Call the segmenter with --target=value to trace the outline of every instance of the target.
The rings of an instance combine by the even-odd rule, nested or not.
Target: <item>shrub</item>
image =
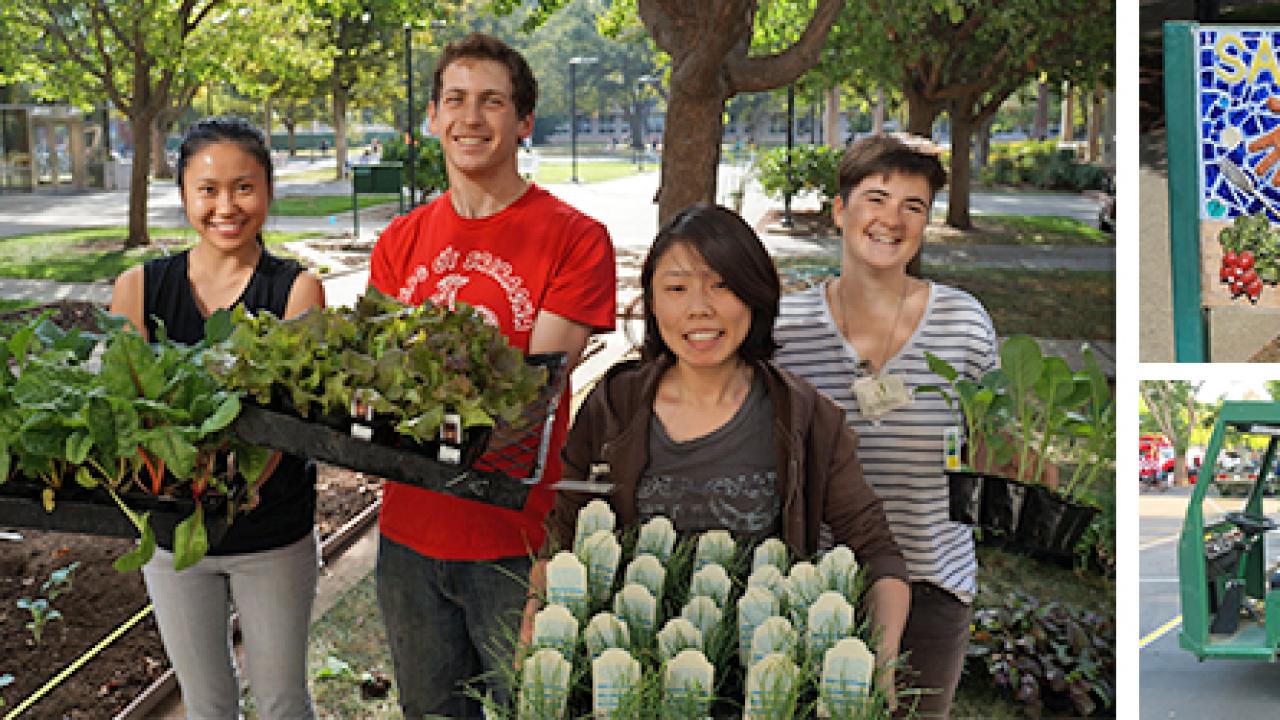
[[[1079,717],[1114,713],[1116,660],[1114,619],[1055,602],[1045,603],[1014,590],[1006,595],[999,606],[976,609],[965,672],[983,674],[995,688],[1008,693],[1034,717],[1039,717],[1041,709],[1068,710]]]
[[[816,194],[822,203],[824,211],[828,208],[838,192],[837,170],[842,150],[823,145],[799,145],[793,147],[791,155],[793,196]],[[785,147],[774,147],[760,154],[755,164],[758,179],[766,195],[779,200],[785,195],[787,187],[787,151]]]
[[[1058,149],[1057,141],[1051,140],[1040,141],[1028,140],[1018,142],[992,145],[987,165],[978,171],[978,181],[985,185],[1030,186],[1043,189],[1077,191],[1092,189],[1102,189],[1105,179],[1105,171],[1095,164],[1078,162],[1070,149]]]
[[[439,140],[433,137],[424,137],[415,133],[417,148],[414,167],[415,187],[425,194],[444,191],[449,186],[444,157]],[[385,143],[382,155],[384,161],[407,162],[407,147],[402,138],[398,137]]]

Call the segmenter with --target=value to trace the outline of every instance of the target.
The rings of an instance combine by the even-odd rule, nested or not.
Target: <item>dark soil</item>
[[[149,603],[140,572],[120,574],[110,564],[134,545],[128,540],[0,527],[0,531],[18,534],[21,540],[0,540],[0,675],[13,674],[14,682],[0,691],[1,708],[9,711]],[[169,667],[153,618],[148,616],[25,713],[23,717],[95,719],[114,716]],[[317,525],[324,539],[378,498],[380,480],[344,469],[322,466],[317,485]],[[42,598],[41,587],[53,571],[78,561],[80,565],[73,575],[72,588],[51,602],[64,618],[47,623],[38,646],[25,625],[31,616],[16,606],[18,598]]]
[[[76,301],[62,300],[0,314],[0,323],[13,322],[23,323],[47,311],[53,311],[49,319],[56,325],[65,329],[75,328],[88,332],[96,332],[100,329],[97,322],[97,311],[107,309],[95,303]]]
[[[839,239],[840,231],[835,225],[830,211],[800,210],[792,210],[792,228],[782,228],[783,211],[775,209],[766,212],[755,228],[759,232],[764,232],[767,227],[770,232],[776,232],[800,238]]]

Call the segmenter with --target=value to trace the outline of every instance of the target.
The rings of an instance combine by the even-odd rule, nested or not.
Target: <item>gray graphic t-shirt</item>
[[[728,529],[738,541],[759,541],[780,531],[781,504],[778,490],[777,461],[772,429],[773,409],[764,381],[757,376],[747,397],[737,412],[725,425],[706,435],[686,442],[676,442],[669,437],[656,414],[652,418],[649,436],[650,461],[637,486],[637,508],[642,521],[657,515],[666,515],[680,534],[698,533],[710,529]]]

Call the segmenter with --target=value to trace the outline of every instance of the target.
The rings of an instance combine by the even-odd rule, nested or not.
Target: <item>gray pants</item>
[[[174,572],[172,554],[158,548],[152,561],[142,569],[164,645],[177,676],[188,718],[195,720],[235,719],[240,717],[238,680],[231,645],[229,617],[232,602],[238,610],[245,652],[245,669],[259,716],[265,720],[300,720],[314,718],[306,668],[307,636],[317,580],[317,551],[313,533],[288,546],[266,551],[226,556],[208,556],[184,571]]]

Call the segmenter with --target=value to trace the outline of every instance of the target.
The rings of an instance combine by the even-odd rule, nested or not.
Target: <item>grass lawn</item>
[[[578,163],[578,180],[585,183],[610,180],[637,174],[637,167],[633,162],[622,160],[593,161],[587,162],[580,159]],[[534,180],[540,184],[569,183],[572,173],[572,164],[569,158],[552,158],[542,157]],[[645,162],[645,172],[655,171],[660,167],[656,163]]]
[[[4,313],[10,311],[30,307],[36,303],[26,300],[12,300],[0,299],[0,313]]]
[[[929,238],[959,244],[1040,245],[1093,245],[1106,246],[1115,244],[1114,235],[1102,231],[1092,224],[1064,216],[1044,216],[981,214],[974,214],[972,218],[974,227],[971,231],[961,232],[944,226],[930,226]]]
[[[276,182],[284,181],[304,183],[311,183],[328,182],[337,180],[336,175],[336,169],[332,166],[327,167],[320,167],[276,176]]]
[[[1064,216],[988,215],[973,214],[972,219],[974,226],[971,230],[963,231],[948,227],[938,216],[925,230],[926,242],[933,244],[966,245],[1087,246],[1115,246],[1114,235],[1103,232],[1089,223]],[[793,213],[795,228],[790,234],[800,237],[817,237],[837,240],[840,234],[833,222],[829,212],[807,210]],[[781,218],[781,210],[774,210],[771,223]]]
[[[306,196],[277,197],[271,204],[270,214],[277,216],[326,216],[351,211],[351,195],[317,195]],[[359,207],[365,208],[377,205],[396,202],[396,196],[392,194],[361,194],[357,196]]]
[[[998,333],[1003,336],[1024,333],[1039,337],[1115,340],[1115,275],[1109,272],[975,268],[947,266],[926,266],[923,273],[931,279],[964,289],[974,295],[990,312]],[[1063,311],[1069,303],[1070,312]]]
[[[163,253],[180,250],[194,243],[199,238],[192,228],[150,228],[152,245],[141,248],[126,249],[122,246],[128,230],[123,227],[108,227],[14,236],[0,239],[0,277],[56,280],[66,282],[85,282],[110,281],[127,268]],[[318,235],[314,233],[266,231],[263,235],[268,245],[272,245]]]
[[[964,289],[978,298],[991,314],[998,334],[1004,336],[1025,333],[1038,337],[1092,340],[1115,340],[1115,285],[1113,273],[1063,270],[1037,270],[959,267],[953,266],[926,266],[923,273],[930,279]],[[820,282],[838,272],[838,261],[834,258],[781,258],[777,262],[785,290],[792,291]],[[1070,298],[1071,312],[1063,312],[1064,301]]]

